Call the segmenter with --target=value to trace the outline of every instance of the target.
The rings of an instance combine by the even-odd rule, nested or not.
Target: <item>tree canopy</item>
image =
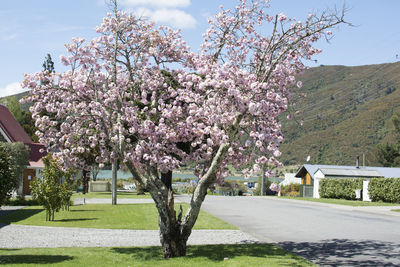
[[[40,141],[66,166],[89,167],[80,159],[92,156],[98,164],[105,164],[119,159],[127,166],[136,180],[151,193],[159,213],[160,237],[165,257],[185,255],[187,241],[209,186],[226,175],[228,163],[238,166],[250,162],[254,163],[248,173],[258,172],[262,163],[278,164],[279,146],[283,139],[277,116],[287,110],[291,97],[290,90],[302,84],[294,77],[305,69],[303,61],[322,51],[312,46],[318,39],[331,36],[330,28],[344,22],[342,12],[324,12],[318,15],[312,14],[303,22],[288,18],[283,13],[272,16],[267,13],[268,1],[251,1],[241,0],[234,9],[228,10],[222,8],[209,22],[210,26],[198,53],[192,52],[183,40],[180,32],[164,26],[156,27],[153,23],[117,10],[107,15],[96,31],[99,36],[87,42],[80,38],[73,38],[71,44],[66,45],[69,55],[61,57],[62,62],[71,69],[61,73],[40,72],[26,75],[23,85],[33,91],[26,100],[34,103],[31,109],[38,128]],[[200,179],[192,197],[190,207],[184,216],[175,214],[172,189],[163,182],[161,177],[188,162],[197,162],[196,173]],[[272,32],[267,35],[265,25],[271,25]],[[42,111],[50,112],[53,116],[41,115]]]

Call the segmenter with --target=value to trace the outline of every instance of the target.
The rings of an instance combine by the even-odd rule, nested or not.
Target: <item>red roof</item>
[[[2,131],[11,142],[21,142],[30,148],[29,166],[34,167],[45,167],[41,159],[41,158],[47,155],[47,153],[44,145],[37,143],[33,143],[31,139],[24,130],[6,106],[0,104],[0,128]],[[40,151],[43,150],[43,152]]]
[[[9,139],[13,142],[32,143],[31,139],[24,130],[8,109],[7,107],[1,104],[0,105],[0,127],[2,131],[7,137]]]
[[[30,150],[30,157],[29,155],[30,166],[35,167],[40,167],[44,166],[43,161],[42,163],[41,158],[47,155],[47,153],[44,145],[43,144],[35,143],[30,143],[25,145],[29,146]]]

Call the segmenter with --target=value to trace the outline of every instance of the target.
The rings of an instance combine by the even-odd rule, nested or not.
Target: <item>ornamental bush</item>
[[[372,178],[369,183],[368,189],[370,198],[373,201],[380,201],[394,203],[400,203],[400,178]]]
[[[332,198],[339,199],[356,200],[356,196],[355,191],[357,189],[362,189],[363,185],[363,179],[359,178],[347,178],[335,179],[325,178],[320,181],[319,186],[319,193],[321,198]]]
[[[296,184],[292,183],[287,185],[282,185],[281,188],[281,195],[284,196],[298,196],[300,192],[300,184]]]
[[[31,184],[31,189],[32,197],[40,203],[46,210],[46,221],[54,221],[54,214],[62,208],[69,211],[70,199],[72,194],[70,178],[71,176],[71,172],[65,172],[60,168],[55,159],[54,159],[49,155],[42,159],[45,165],[45,167],[42,173],[42,179],[35,179]]]

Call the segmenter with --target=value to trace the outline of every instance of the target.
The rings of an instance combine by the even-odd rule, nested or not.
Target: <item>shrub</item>
[[[369,183],[368,189],[369,193],[369,195],[372,201],[380,201],[394,203],[400,203],[400,178],[372,178]]]
[[[300,184],[296,184],[292,183],[293,184],[283,185],[281,187],[281,195],[284,196],[298,196],[300,192]]]
[[[17,195],[15,198],[9,199],[5,202],[6,205],[13,206],[35,206],[39,205],[38,201],[33,199],[26,199],[24,195]]]
[[[357,189],[362,189],[363,183],[363,179],[359,178],[345,178],[335,179],[325,178],[320,181],[319,186],[319,191],[320,197],[325,198],[345,199],[350,200],[356,200],[356,196],[355,191]]]
[[[71,195],[72,197],[72,192],[69,180],[71,176],[71,172],[66,172],[62,171],[55,160],[49,155],[45,157],[44,156],[43,160],[45,167],[42,173],[43,179],[35,179],[31,185],[32,193],[32,197],[38,201],[46,210],[46,221],[54,221],[54,213],[60,210],[60,208],[69,209],[70,201]],[[65,178],[65,182],[61,183],[63,178]]]
[[[8,199],[10,198],[12,190],[17,189],[19,183],[22,179],[23,172],[26,166],[29,162],[29,151],[27,147],[22,143],[4,143],[0,142],[0,206]]]
[[[122,180],[118,180],[117,183],[117,188],[120,189],[124,189],[124,184]]]
[[[5,202],[11,197],[11,190],[17,186],[18,184],[16,180],[11,178],[12,177],[14,173],[12,167],[12,160],[10,156],[6,153],[6,151],[0,148],[0,207]]]

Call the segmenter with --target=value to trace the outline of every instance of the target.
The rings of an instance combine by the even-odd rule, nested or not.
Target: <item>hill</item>
[[[400,112],[400,63],[389,63],[385,64],[352,67],[338,66],[322,66],[309,69],[299,78],[303,83],[303,87],[294,93],[295,108],[301,112],[295,119],[304,121],[303,127],[295,120],[290,121],[282,119],[282,130],[286,139],[281,147],[282,155],[280,159],[285,165],[305,163],[306,156],[311,155],[310,163],[319,164],[338,164],[351,165],[355,164],[356,156],[365,154],[365,165],[378,165],[374,156],[376,145],[384,143],[394,141],[393,128],[391,118],[396,112]]]

